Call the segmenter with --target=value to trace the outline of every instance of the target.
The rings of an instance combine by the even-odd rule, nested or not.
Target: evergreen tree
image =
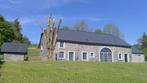
[[[12,42],[13,41],[15,37],[13,27],[12,29],[12,24],[9,22],[5,20],[3,16],[0,16],[0,47],[3,43],[4,42]]]
[[[142,44],[143,49],[144,48],[147,48],[147,36],[145,32],[143,35]]]
[[[23,37],[22,33],[21,32],[21,27],[20,23],[18,19],[15,19],[12,23],[14,31],[15,36],[14,41],[22,41]]]
[[[6,20],[5,19],[3,16],[0,16],[0,46],[5,42],[20,42],[25,43],[29,45],[30,45],[30,42],[28,38],[22,35],[21,31],[21,27],[20,23],[18,19],[16,19],[12,22],[10,22]]]

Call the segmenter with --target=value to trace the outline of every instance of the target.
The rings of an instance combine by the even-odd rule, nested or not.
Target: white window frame
[[[73,52],[73,61],[75,61],[75,51],[68,51],[68,59],[67,59],[69,62],[69,52]]]
[[[95,57],[95,53],[94,52],[90,52],[89,56],[93,58]],[[93,53],[93,56],[91,56],[91,53]]]
[[[88,52],[84,51],[82,51],[81,54],[81,60],[84,61],[88,61],[89,59]],[[83,53],[87,53],[87,59],[83,59]]]
[[[65,48],[65,42],[63,42],[63,47],[60,47],[60,44],[61,42],[58,43],[58,48]]]
[[[62,59],[61,60],[65,59],[65,51],[59,51],[58,57],[58,59]],[[64,52],[63,57],[64,58],[60,58],[59,55],[60,57],[60,52]]]

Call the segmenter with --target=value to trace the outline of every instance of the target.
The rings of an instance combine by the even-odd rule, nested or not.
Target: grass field
[[[40,60],[40,56],[39,58],[40,55],[40,51],[39,48],[35,47],[36,46],[32,46],[28,48],[28,54],[29,60],[34,61]]]
[[[64,62],[60,61],[56,62],[45,62],[37,61],[33,62],[29,61],[27,62],[12,62],[14,63],[7,62],[3,64],[1,69],[0,70],[1,75],[0,79],[0,83],[147,83],[147,63],[143,63],[139,64],[135,63],[108,63],[90,62]]]

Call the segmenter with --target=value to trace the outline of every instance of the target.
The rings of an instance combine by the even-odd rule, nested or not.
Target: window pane
[[[63,47],[64,46],[64,42],[60,42],[60,47]]]
[[[64,58],[64,52],[60,52],[59,54],[59,58]]]
[[[83,59],[87,59],[87,53],[83,53]]]

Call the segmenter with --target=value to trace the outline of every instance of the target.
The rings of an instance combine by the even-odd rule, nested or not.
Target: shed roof
[[[74,42],[81,43],[96,44],[104,45],[115,46],[130,47],[131,49],[131,46],[123,40],[119,38],[112,35],[104,34],[97,34],[93,32],[78,31],[74,30],[59,30],[58,35],[58,36],[57,40],[59,41],[63,41]]]
[[[1,48],[1,52],[6,53],[27,53],[27,45],[26,44],[18,43],[4,43]]]
[[[135,47],[132,47],[132,54],[144,54],[144,52]]]

